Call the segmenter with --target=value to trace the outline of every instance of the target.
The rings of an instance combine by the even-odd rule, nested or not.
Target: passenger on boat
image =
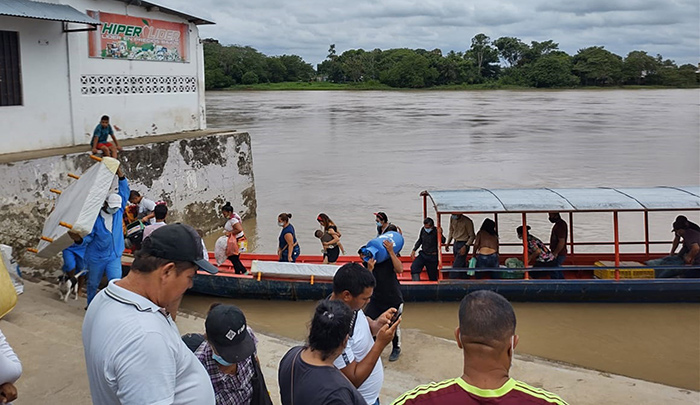
[[[453,250],[454,254],[453,268],[458,269],[467,267],[466,258],[469,252],[470,245],[474,244],[475,238],[474,225],[472,220],[468,217],[462,214],[454,214],[450,215],[449,233],[444,251],[449,252],[449,245],[454,239],[454,246]],[[451,272],[449,276],[452,279],[466,277],[466,273]]]
[[[557,265],[556,259],[552,253],[540,239],[530,234],[530,226],[527,226],[528,263],[526,264],[536,267],[556,267]],[[523,227],[519,226],[516,230],[518,238],[522,240],[523,238]],[[534,278],[539,278],[543,276],[544,272],[533,272],[531,276]]]
[[[253,398],[259,399],[261,395],[266,397],[266,403],[271,404],[268,391],[260,368],[256,350],[257,340],[251,328],[247,326],[245,315],[239,308],[233,305],[227,305],[216,303],[211,305],[205,321],[205,339],[193,353],[205,368],[210,378],[213,388],[217,405],[237,405],[260,404],[259,400],[253,403]]]
[[[374,214],[376,222],[377,230],[377,236],[381,235],[387,232],[392,231],[402,234],[401,229],[397,226],[389,222],[386,213],[380,211]]]
[[[376,282],[372,273],[361,265],[356,263],[349,263],[340,267],[336,272],[333,279],[333,293],[329,299],[344,302],[354,311],[354,319],[348,342],[342,354],[336,359],[334,363],[359,391],[369,405],[377,403],[384,378],[381,354],[394,337],[400,318],[393,325],[389,325],[392,317],[396,312],[397,308],[391,308],[374,320],[364,314],[363,310],[371,299]]]
[[[420,281],[420,275],[425,267],[430,281],[438,281],[438,236],[444,244],[446,238],[441,234],[440,230],[435,227],[433,219],[428,217],[423,222],[424,225],[419,232],[419,237],[414,246],[410,256],[413,261],[411,265],[411,276],[413,281]],[[416,252],[422,245],[422,248],[417,257]]]
[[[516,333],[516,318],[512,306],[505,298],[494,292],[485,289],[468,294],[462,301],[459,308],[459,325],[454,332],[458,347],[462,350],[464,360],[463,373],[460,377],[439,382],[419,386],[394,400],[393,405],[431,405],[454,404],[474,405],[479,404],[497,404],[566,405],[565,401],[555,394],[513,379],[509,375],[515,348],[520,340]]]
[[[476,261],[476,268],[499,268],[499,237],[496,228],[495,222],[489,218],[485,218],[476,236],[474,244],[474,249]]]
[[[334,360],[343,353],[349,339],[349,335],[352,328],[353,312],[346,304],[338,301],[324,300],[317,305],[311,324],[309,334],[306,345],[292,348],[283,357],[279,365],[278,380],[282,405],[307,404],[329,405],[334,404],[365,405],[366,401],[348,379],[334,365]]]
[[[278,217],[278,224],[282,229],[279,238],[279,243],[277,252],[280,262],[295,262],[300,254],[300,248],[295,234],[295,230],[292,224],[289,222],[292,217],[292,213],[281,213]]]
[[[345,250],[340,241],[341,235],[336,225],[325,213],[322,213],[317,216],[317,221],[322,228],[324,234],[320,237],[323,247],[324,263],[334,264],[338,259],[341,252],[345,256]],[[330,236],[330,239],[324,237],[326,234]]]
[[[68,235],[72,238],[76,245],[85,246],[85,260],[88,269],[87,280],[87,300],[88,306],[97,293],[98,287],[105,273],[108,280],[119,279],[122,275],[121,257],[125,247],[122,224],[124,211],[130,191],[128,182],[120,166],[117,170],[118,184],[118,192],[108,195],[90,233],[84,237],[73,231],[68,231]]]
[[[154,212],[155,223],[149,225],[144,228],[143,233],[143,239],[149,236],[152,232],[161,227],[166,225],[165,219],[167,215],[168,211],[167,205],[163,203],[155,205]]]
[[[245,244],[247,248],[247,242],[242,225],[242,219],[234,210],[229,201],[221,209],[221,213],[227,221],[224,226],[224,233],[232,242],[231,238],[235,238],[235,243],[228,244],[235,248],[231,251],[227,251],[229,261],[231,261],[236,274],[244,274],[247,270],[240,260],[240,249],[241,243]]]
[[[143,197],[139,192],[135,190],[131,190],[129,197],[129,202],[138,206],[138,210],[137,219],[141,220],[145,224],[151,224],[155,223],[155,216],[154,212],[156,205],[154,201]]]
[[[673,230],[677,237],[681,238],[683,246],[678,255],[673,255],[658,259],[648,261],[646,265],[655,266],[663,265],[668,266],[681,266],[685,265],[696,266],[700,266],[700,232],[691,229],[687,221],[677,220],[673,224]],[[700,277],[700,269],[693,269],[674,268],[670,269],[655,269],[655,278],[672,278],[676,277],[691,278],[696,278]]]
[[[561,267],[566,259],[567,252],[566,243],[568,235],[568,224],[563,220],[558,212],[550,212],[548,215],[549,221],[554,224],[551,231],[549,248],[556,259],[557,267]],[[550,274],[552,279],[564,279],[563,271],[554,271]]]
[[[366,315],[373,319],[377,319],[388,310],[392,308],[398,308],[404,301],[397,275],[403,274],[403,266],[399,258],[394,252],[391,240],[384,240],[383,245],[390,257],[389,259],[377,264],[374,258],[362,263],[373,273],[377,283],[370,301],[365,310]],[[388,361],[392,362],[397,360],[401,354],[400,339],[400,328],[398,328],[392,342],[392,351]],[[361,250],[358,253],[363,261],[364,259]]]
[[[697,232],[700,232],[700,226],[688,220],[686,216],[681,215],[676,217],[675,222],[682,224],[687,224],[687,228],[691,229]],[[675,234],[670,254],[675,255],[676,250],[679,245],[681,241],[681,237],[676,233]]]

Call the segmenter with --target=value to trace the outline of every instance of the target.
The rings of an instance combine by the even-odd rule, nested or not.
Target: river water
[[[437,91],[343,92],[211,92],[207,94],[208,126],[251,133],[258,208],[257,219],[243,222],[255,252],[275,253],[278,233],[277,214],[290,211],[303,254],[320,254],[320,243],[313,236],[318,212],[325,212],[338,224],[346,250],[351,254],[375,234],[374,211],[385,211],[392,222],[402,227],[409,246],[416,238],[421,225],[422,203],[418,193],[427,189],[562,187],[700,185],[700,90],[597,90],[589,91],[485,91],[481,92]],[[687,388],[700,389],[700,306],[680,304],[516,304],[522,352]],[[301,339],[312,303],[240,302],[255,324],[268,331]],[[403,324],[449,339],[456,322],[456,305],[443,303],[412,304]],[[612,216],[587,214],[576,220],[576,240],[612,240]],[[651,240],[670,240],[669,227],[676,213],[650,214]],[[623,240],[643,240],[641,214],[621,214]],[[514,242],[519,216],[498,216],[502,242]],[[534,234],[547,241],[551,223],[534,215],[527,219]],[[204,310],[211,298],[191,297],[185,300],[185,308]],[[483,217],[473,216],[477,228]],[[665,252],[669,246],[655,246]]]

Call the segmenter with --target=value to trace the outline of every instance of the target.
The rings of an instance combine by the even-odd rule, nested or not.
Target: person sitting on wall
[[[92,149],[92,153],[97,154],[100,150],[103,154],[103,156],[117,158],[118,152],[122,150],[118,143],[111,125],[109,116],[103,115],[100,122],[93,131],[93,137],[91,143]],[[114,125],[114,129],[121,131],[118,126]],[[110,135],[114,143],[109,142],[109,137]]]

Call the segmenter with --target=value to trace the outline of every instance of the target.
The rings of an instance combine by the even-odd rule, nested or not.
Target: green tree
[[[519,39],[515,37],[501,37],[492,42],[497,49],[500,57],[507,62],[509,67],[515,66],[519,63],[523,56],[529,49],[529,47]]]
[[[424,56],[418,54],[414,51],[409,49],[395,49],[386,52],[391,66],[380,74],[380,81],[385,84],[394,87],[419,88],[428,87],[432,85],[438,76],[437,70],[430,67],[428,59]]]
[[[498,51],[491,44],[490,38],[482,33],[478,33],[471,41],[471,47],[465,54],[465,58],[470,59],[474,62],[480,76],[485,77],[492,77],[496,75],[498,71]]]
[[[658,74],[659,64],[655,58],[649,55],[644,51],[631,51],[626,57],[623,62],[622,72],[624,82],[627,83],[640,85],[644,82],[646,77],[652,77]]]
[[[287,74],[287,69],[284,64],[279,57],[272,57],[267,59],[267,69],[270,82],[277,83],[285,81]]]
[[[574,66],[572,71],[580,78],[582,85],[612,85],[620,82],[622,77],[622,58],[618,55],[614,54],[609,51],[605,50],[603,46],[594,46],[579,50],[573,59]]]
[[[572,70],[573,64],[572,57],[564,52],[558,51],[549,53],[537,59],[530,67],[527,72],[532,86],[537,87],[571,87],[576,86],[579,82],[578,77],[572,74]]]
[[[242,77],[242,83],[247,85],[256,84],[260,81],[259,80],[258,75],[251,71],[245,73]]]

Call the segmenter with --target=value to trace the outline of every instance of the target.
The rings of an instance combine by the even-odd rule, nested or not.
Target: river
[[[318,212],[325,212],[339,225],[346,250],[351,254],[375,234],[374,211],[384,211],[403,231],[409,245],[416,238],[421,225],[420,191],[428,189],[563,187],[693,185],[700,184],[700,90],[585,90],[576,91],[423,91],[211,92],[206,95],[208,127],[247,131],[251,134],[258,207],[257,219],[243,222],[256,252],[275,252],[278,232],[277,214],[290,211],[303,254],[320,254],[320,243],[313,236]],[[543,357],[686,388],[700,389],[700,306],[681,304],[553,304],[515,303],[523,352]],[[250,315],[252,324],[274,333],[301,339],[312,303],[238,302]],[[404,325],[449,338],[456,322],[456,304],[426,303],[408,305]],[[576,223],[577,240],[612,239],[612,217],[590,213]],[[669,229],[675,213],[650,215],[651,240],[670,240]],[[641,214],[622,214],[621,239],[642,239]],[[502,242],[514,242],[518,217],[498,216]],[[528,218],[533,233],[546,241],[551,226],[545,216]],[[187,297],[184,307],[204,311],[211,297]],[[472,216],[477,227],[484,217]],[[662,244],[654,249],[667,250]]]

